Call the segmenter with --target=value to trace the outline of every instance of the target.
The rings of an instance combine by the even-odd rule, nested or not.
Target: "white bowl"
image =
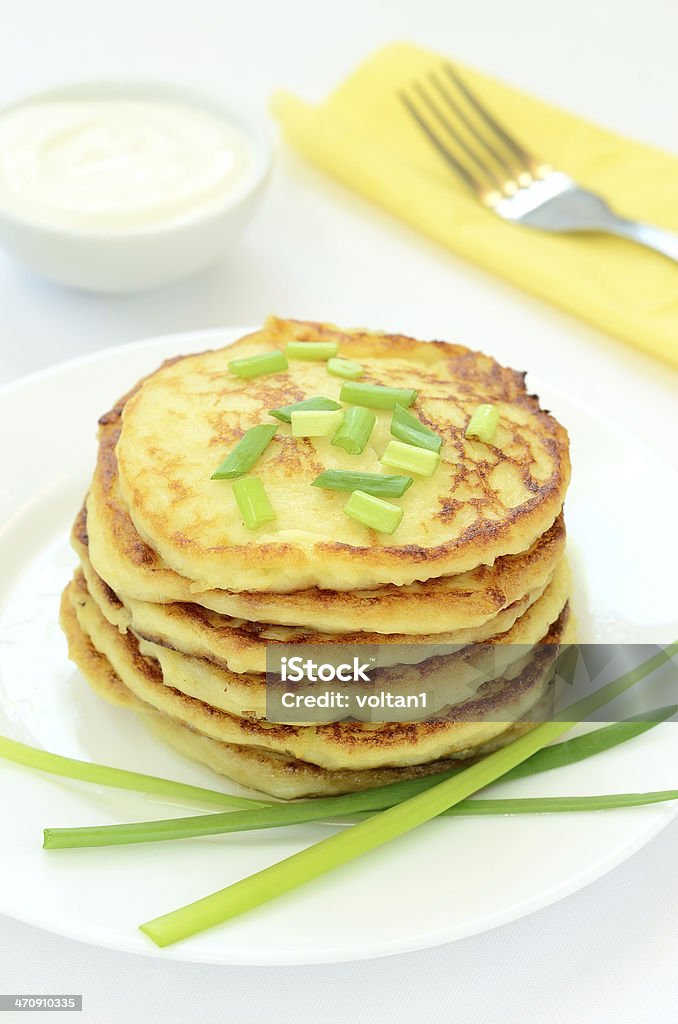
[[[242,132],[250,143],[253,159],[250,169],[230,195],[208,212],[203,211],[179,223],[114,233],[72,230],[41,223],[0,210],[0,244],[18,261],[36,273],[66,286],[102,293],[135,292],[159,287],[193,275],[217,262],[237,239],[253,213],[261,195],[271,164],[271,147],[265,129],[243,117],[218,100],[179,86],[139,81],[96,81],[65,86],[28,95],[0,110],[0,116],[7,110],[39,100],[72,98],[93,99],[104,97],[162,99],[188,103],[223,119]]]

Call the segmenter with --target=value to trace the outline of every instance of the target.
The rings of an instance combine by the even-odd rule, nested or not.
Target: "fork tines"
[[[418,126],[446,162],[464,182],[486,205],[494,206],[502,199],[513,195],[520,189],[543,177],[548,170],[543,163],[530,154],[497,120],[465,83],[452,65],[446,62],[440,70],[430,72],[425,79],[412,82],[410,88],[399,91],[399,97]]]

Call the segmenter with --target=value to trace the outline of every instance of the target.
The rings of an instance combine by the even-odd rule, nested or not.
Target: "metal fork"
[[[614,213],[602,197],[581,187],[565,173],[558,171],[531,153],[500,123],[467,86],[453,66],[447,63],[437,71],[431,72],[426,79],[413,82],[410,88],[401,90],[399,96],[405,107],[430,142],[454,171],[485,206],[504,220],[549,232],[602,232],[620,236],[654,250],[678,262],[678,235],[656,227],[626,219]]]

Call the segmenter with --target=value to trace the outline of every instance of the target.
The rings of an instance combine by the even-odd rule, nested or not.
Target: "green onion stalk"
[[[163,947],[189,937],[263,904],[401,836],[463,802],[474,793],[502,777],[594,712],[609,703],[678,653],[677,641],[613,682],[567,709],[568,721],[546,722],[470,767],[416,795],[219,891],[139,926],[156,945]]]
[[[203,815],[121,825],[83,827],[72,829],[45,829],[45,848],[60,849],[83,846],[121,845],[132,843],[191,838],[260,828],[281,827],[316,820],[325,820],[387,809],[458,774],[464,769],[460,766],[432,776],[396,782],[346,795],[287,803],[265,804],[260,801],[242,801],[253,805],[241,813]],[[612,724],[541,749],[502,777],[501,783],[528,777],[558,768],[578,763],[628,741],[678,713],[678,705],[653,710],[643,719]],[[538,807],[541,797],[518,801],[501,799],[496,801],[496,813],[529,813],[562,810],[547,801]],[[198,790],[198,803],[220,801],[224,794]],[[600,809],[592,804],[571,809]],[[468,813],[477,814],[475,799],[472,808]],[[172,788],[182,784],[168,783]],[[201,801],[200,793],[208,794]],[[604,796],[590,799],[606,800]],[[585,798],[562,798],[580,800]]]
[[[239,797],[226,793],[145,774],[70,758],[27,745],[0,735],[0,758],[52,775],[112,788],[143,793],[170,800],[184,801],[196,806],[218,806],[232,808],[252,808],[272,805],[270,801]]]

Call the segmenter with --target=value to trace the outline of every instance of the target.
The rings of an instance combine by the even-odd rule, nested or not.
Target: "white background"
[[[284,86],[316,99],[375,46],[396,39],[410,39],[434,46],[612,127],[677,151],[678,7],[674,0],[568,0],[344,0],[340,5],[308,0],[252,0],[246,5],[227,0],[0,0],[0,103],[35,88],[84,77],[130,76],[170,79],[204,87],[260,112],[273,88]],[[259,322],[269,312],[462,341],[570,391],[631,427],[678,467],[675,445],[678,373],[461,262],[302,164],[293,154],[280,150],[266,198],[242,245],[208,275],[152,295],[107,299],[68,293],[32,278],[0,255],[0,382],[70,357],[141,337],[195,328]],[[674,825],[635,858],[595,885],[552,908],[497,931],[440,949],[375,962],[311,968],[235,969],[153,961],[87,947],[0,917],[0,992],[84,992],[83,1022],[201,1021],[272,1022],[406,1021],[526,1024],[673,1024],[678,1018],[678,881],[678,825]]]

